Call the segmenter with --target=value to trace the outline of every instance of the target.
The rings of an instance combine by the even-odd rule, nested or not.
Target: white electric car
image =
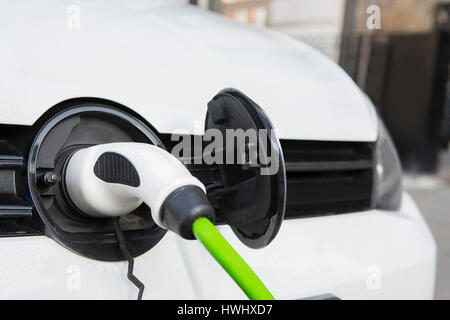
[[[81,147],[109,142],[132,141],[152,143],[170,150],[172,132],[190,136],[203,134],[208,101],[223,88],[233,87],[243,92],[265,110],[280,138],[286,164],[287,198],[285,217],[277,236],[267,246],[255,250],[244,245],[226,224],[218,228],[261,278],[277,299],[289,299],[331,296],[343,299],[427,299],[433,297],[436,261],[436,245],[424,220],[411,197],[401,188],[401,170],[395,150],[371,102],[336,64],[304,43],[267,30],[241,26],[217,15],[180,2],[164,1],[0,1],[0,266],[0,299],[135,299],[138,291],[127,279],[127,263],[121,258],[109,224],[101,220],[83,216],[68,204],[59,175],[71,152]],[[238,299],[246,297],[197,241],[187,241],[154,225],[147,207],[143,206],[121,221],[135,260],[135,274],[146,286],[144,299]]]

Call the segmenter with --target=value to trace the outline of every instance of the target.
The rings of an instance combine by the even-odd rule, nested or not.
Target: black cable
[[[127,277],[139,290],[138,296],[137,300],[141,300],[145,287],[143,283],[133,274],[134,260],[129,251],[126,244],[126,240],[122,231],[119,224],[119,218],[114,218],[113,221],[114,228],[117,240],[122,253],[128,262],[128,270]]]

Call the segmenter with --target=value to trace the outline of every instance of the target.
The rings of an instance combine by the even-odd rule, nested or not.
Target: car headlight
[[[400,161],[397,152],[390,136],[381,119],[379,119],[379,136],[376,144],[375,157],[376,161],[375,165],[374,188],[374,199],[376,208],[388,210],[396,210],[400,207],[402,195],[402,171]]]

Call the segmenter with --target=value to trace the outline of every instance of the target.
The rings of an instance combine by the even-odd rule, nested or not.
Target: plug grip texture
[[[113,152],[105,152],[99,157],[94,166],[94,174],[100,179],[106,182],[110,183],[114,183],[121,184],[133,187],[138,187],[140,184],[140,180],[139,175],[136,169],[133,165],[127,158],[120,154]]]

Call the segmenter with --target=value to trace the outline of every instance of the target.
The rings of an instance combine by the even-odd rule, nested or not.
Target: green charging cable
[[[274,300],[274,298],[262,282],[254,272],[223,237],[218,231],[209,219],[202,217],[193,222],[192,229],[194,235],[205,247],[216,260],[224,269],[251,300]]]

